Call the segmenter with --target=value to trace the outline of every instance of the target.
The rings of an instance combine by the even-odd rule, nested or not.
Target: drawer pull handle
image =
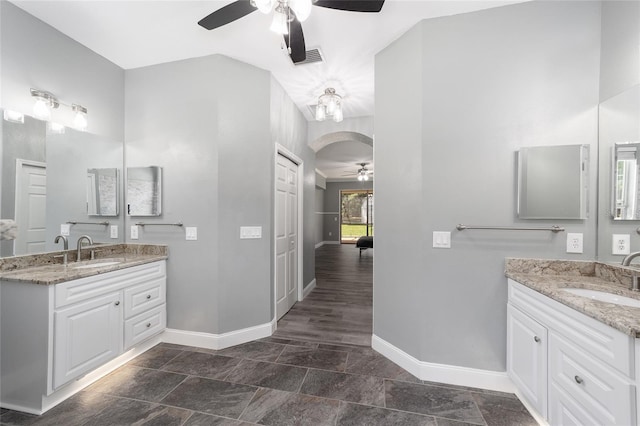
[[[152,327],[151,326],[151,323],[147,323],[146,326],[148,328]]]
[[[580,384],[584,383],[584,381],[580,376],[576,375],[574,378],[576,382],[576,383]]]
[[[116,305],[114,306],[119,306],[120,305],[120,301],[116,301],[114,304]]]
[[[151,299],[151,295],[147,295],[146,297],[147,299]]]
[[[538,343],[542,340],[537,336],[534,336],[534,341]]]

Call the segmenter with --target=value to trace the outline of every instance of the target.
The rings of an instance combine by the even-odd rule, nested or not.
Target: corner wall
[[[596,170],[600,27],[600,2],[530,2],[477,12],[423,21],[376,56],[376,139],[374,149],[376,165],[376,257],[374,265],[374,334],[420,361],[502,372],[506,370],[506,279],[503,271],[505,257],[531,257],[577,259],[594,259],[596,252],[596,173],[591,173],[589,219],[569,221],[526,221],[515,218],[515,152],[522,146],[588,144],[591,148],[591,170]],[[539,226],[559,224],[569,232],[583,232],[585,247],[583,255],[566,254],[566,233],[483,231],[455,231],[457,223],[509,226]],[[452,249],[432,249],[432,231],[451,231]]]

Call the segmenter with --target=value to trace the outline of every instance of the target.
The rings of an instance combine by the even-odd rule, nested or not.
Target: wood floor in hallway
[[[329,244],[316,248],[316,288],[301,302],[297,302],[292,308],[279,322],[274,337],[331,343],[370,346],[372,331],[372,312],[373,250],[365,250],[360,257],[359,250],[353,245],[347,244],[343,245]]]

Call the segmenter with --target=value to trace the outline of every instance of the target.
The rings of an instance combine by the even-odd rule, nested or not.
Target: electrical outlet
[[[69,236],[70,234],[70,224],[61,224],[60,227],[60,235],[65,236]]]
[[[612,254],[617,255],[625,255],[630,254],[630,234],[613,234],[612,243]]]
[[[138,227],[137,225],[132,225],[130,229],[131,230],[130,235],[132,240],[137,240],[139,236]]]
[[[186,234],[186,240],[193,241],[197,240],[197,227],[187,227],[185,228]]]
[[[329,236],[332,236],[332,232],[330,230],[328,233]]]
[[[110,228],[110,238],[114,239],[118,238],[118,226],[116,225],[111,225]]]
[[[583,233],[568,233],[567,235],[566,252],[569,253],[583,253]]]
[[[451,248],[451,232],[433,231],[433,248]]]

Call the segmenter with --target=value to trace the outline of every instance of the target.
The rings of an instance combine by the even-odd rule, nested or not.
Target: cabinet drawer
[[[150,337],[163,331],[166,326],[166,305],[162,305],[157,307],[125,321],[124,334],[125,334],[124,343],[125,350],[129,349],[136,344]]]
[[[629,377],[634,377],[634,366],[632,338],[619,331],[533,290],[514,281],[509,278],[509,302],[519,308],[539,321],[549,329],[554,330],[566,337],[592,355],[617,369]]]
[[[577,413],[584,412],[585,418],[591,418],[596,420],[595,424],[608,425],[629,425],[635,422],[635,386],[625,377],[600,361],[586,354],[584,350],[552,331],[549,335],[549,378],[555,393],[560,397],[562,401],[556,402],[551,396],[550,404],[562,403],[564,408],[550,407],[550,415],[555,416],[563,413],[574,412],[577,418],[581,418]],[[551,424],[564,424],[561,419],[551,417]],[[569,409],[572,405],[580,408]]]
[[[107,273],[61,283],[55,286],[55,308],[59,308],[65,306],[125,288],[125,287],[134,285],[157,279],[166,277],[166,261],[160,261],[151,263],[125,268]]]
[[[166,299],[165,288],[165,278],[163,277],[125,289],[124,296],[124,309],[125,319],[141,314],[151,308],[165,303]]]

